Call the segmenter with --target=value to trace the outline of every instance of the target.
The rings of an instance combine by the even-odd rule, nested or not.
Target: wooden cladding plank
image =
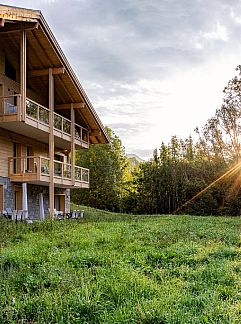
[[[28,60],[29,58],[32,62],[32,65],[36,68],[34,69],[45,67],[46,69],[49,65],[50,67],[51,62],[46,56],[44,50],[39,44],[38,40],[37,40],[35,35],[35,31],[34,30],[30,32],[29,32],[27,36],[29,52],[28,50]],[[34,55],[29,56],[30,54],[31,53]]]
[[[90,132],[90,136],[101,136],[101,131],[99,130],[94,130]]]
[[[33,29],[33,34],[39,46],[45,54],[50,62],[52,63],[47,66],[58,66],[62,64],[58,56],[57,56],[55,51],[51,45],[48,38],[47,37],[43,31],[44,30],[36,29],[34,31]]]
[[[39,30],[36,29],[32,31],[31,35],[31,39],[32,45],[36,50],[39,54],[40,57],[44,58],[45,66],[45,68],[47,68],[52,65],[54,65],[54,63],[51,58],[47,55],[45,48],[42,44],[40,40],[42,38]],[[41,69],[41,64],[40,67]]]
[[[0,137],[0,150],[1,154],[0,165],[0,176],[8,177],[8,158],[9,156],[13,156],[13,143],[8,141],[3,137]]]
[[[3,5],[0,4],[0,17],[2,17],[9,20],[20,21],[36,21],[36,19],[39,19],[40,15],[40,11],[38,10],[29,9]]]
[[[34,77],[45,76],[49,74],[49,69],[37,69],[39,70],[35,70],[29,71],[28,76],[29,77]],[[56,68],[52,68],[52,73],[53,75],[64,74],[65,72],[65,68],[63,67],[54,67]]]
[[[77,103],[71,103],[63,104],[55,105],[55,110],[71,109],[71,104],[74,109],[81,109],[85,107],[85,103],[81,102]]]
[[[7,33],[7,34],[21,32],[19,31],[26,30],[24,31],[31,30],[38,28],[38,22],[32,22],[34,23],[30,23],[12,24],[4,24],[0,29],[0,34]]]

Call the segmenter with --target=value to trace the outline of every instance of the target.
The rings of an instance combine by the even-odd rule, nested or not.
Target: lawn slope
[[[86,208],[86,219],[79,221],[46,222],[31,224],[17,224],[2,220],[0,238],[1,249],[0,262],[0,323],[154,323],[241,323],[241,257],[239,229],[240,218],[177,216],[132,216],[113,214]]]

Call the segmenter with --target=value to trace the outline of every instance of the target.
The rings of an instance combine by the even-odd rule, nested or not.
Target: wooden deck
[[[24,182],[41,185],[49,185],[50,179],[50,159],[45,157],[39,156],[28,156],[26,157],[10,157],[8,165],[9,175],[10,181],[15,182]],[[73,171],[71,164],[58,161],[54,160],[53,170],[54,170],[53,178],[55,187],[74,188],[89,188],[89,169],[83,168],[76,165]]]
[[[1,127],[12,131],[16,126],[15,122],[23,122],[26,126],[25,130],[22,123],[19,129],[23,134],[29,137],[35,138],[39,136],[38,130],[45,133],[50,133],[50,110],[36,102],[26,97],[26,103],[25,107],[21,107],[21,94],[11,96],[5,97],[0,97],[0,121]],[[54,135],[60,148],[69,148],[72,138],[71,133],[71,121],[58,113],[54,112],[54,118],[53,122],[54,130]],[[89,148],[89,133],[87,129],[75,123],[74,126],[74,136],[75,144],[77,147]],[[46,143],[48,138],[46,136]]]

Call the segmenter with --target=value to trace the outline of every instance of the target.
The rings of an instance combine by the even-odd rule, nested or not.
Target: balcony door
[[[22,144],[20,143],[15,143],[14,141],[13,146],[13,158],[14,156],[13,172],[14,174],[19,173],[21,173],[22,169],[22,159],[21,161],[22,154]]]
[[[56,210],[60,210],[60,196],[59,195],[55,195],[54,198],[54,207]]]
[[[15,200],[15,210],[21,210],[22,208],[22,187],[18,186],[15,186],[15,191],[14,189],[15,196],[14,194]]]
[[[59,211],[63,211],[61,212],[65,213],[65,194],[57,194],[56,196],[55,194],[54,201],[54,208]]]
[[[34,164],[34,160],[33,155],[34,157],[34,151],[32,147],[31,146],[27,146],[26,150],[27,158],[27,172],[35,172]],[[30,157],[32,158],[29,158]]]

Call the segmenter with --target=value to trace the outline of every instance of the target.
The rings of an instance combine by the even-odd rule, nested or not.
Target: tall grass
[[[16,224],[2,220],[0,238],[1,249],[0,264],[0,323],[241,323],[241,285],[240,278],[241,270],[239,224],[239,218],[175,216],[134,216],[115,214],[85,208],[85,219],[78,221],[47,222],[30,224]]]

